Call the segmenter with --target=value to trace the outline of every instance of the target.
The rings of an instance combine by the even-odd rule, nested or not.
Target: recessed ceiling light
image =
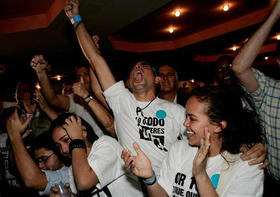
[[[277,35],[276,38],[278,40],[280,40],[280,35]]]
[[[180,10],[176,10],[175,12],[175,16],[178,17],[179,17],[181,13]]]
[[[263,59],[268,60],[270,58],[267,56]]]
[[[169,28],[169,33],[173,33],[174,32],[174,28],[172,27]]]
[[[224,4],[223,9],[226,13],[229,9],[229,4]]]

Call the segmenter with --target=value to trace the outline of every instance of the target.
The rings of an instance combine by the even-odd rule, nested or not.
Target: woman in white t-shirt
[[[199,88],[193,91],[186,104],[187,116],[184,124],[187,128],[188,141],[180,141],[174,144],[162,165],[159,180],[157,181],[149,160],[141,150],[137,143],[133,143],[137,156],[131,156],[131,151],[123,150],[122,156],[126,165],[135,175],[141,178],[146,185],[150,196],[199,196],[203,197],[222,196],[262,196],[263,190],[263,170],[259,170],[257,165],[249,165],[247,161],[243,161],[240,157],[240,149],[246,145],[249,149],[254,143],[262,142],[263,138],[260,125],[255,114],[243,108],[241,100],[239,97],[231,93],[228,88],[216,87],[212,86]]]

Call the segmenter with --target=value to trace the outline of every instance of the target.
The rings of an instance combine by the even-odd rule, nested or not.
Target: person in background
[[[280,113],[280,81],[266,76],[261,72],[251,67],[261,47],[265,41],[270,31],[279,18],[280,14],[280,1],[277,0],[274,8],[266,20],[242,48],[239,53],[234,59],[232,65],[232,69],[235,75],[243,86],[246,91],[251,95],[257,110],[262,119],[263,125],[267,139],[268,157],[270,164],[268,170],[270,177],[268,175],[267,177],[269,181],[267,186],[272,188],[267,190],[270,191],[275,191],[273,195],[271,192],[270,196],[278,196],[279,192],[276,193],[275,188],[279,188],[280,184]]]
[[[159,75],[161,78],[160,83],[160,87],[159,98],[164,99],[177,104],[184,106],[187,99],[187,94],[178,90],[177,81],[178,83],[178,75],[176,71],[172,66],[168,65],[161,65],[163,66],[159,66],[158,71]]]
[[[67,96],[55,93],[49,80],[49,78],[45,69],[49,63],[44,59],[43,55],[36,55],[31,61],[30,66],[36,71],[43,94],[47,101],[52,105],[66,111],[74,113],[84,118],[93,128],[96,133],[99,137],[103,135],[103,132],[97,124],[93,117],[95,117],[104,127],[111,134],[113,127],[113,118],[109,112],[104,108],[104,106],[97,101],[90,92],[91,92],[90,81],[89,68],[85,66],[77,67],[76,72],[77,81],[73,86],[73,90],[75,89],[74,95]],[[76,95],[77,92],[80,92],[82,97]]]

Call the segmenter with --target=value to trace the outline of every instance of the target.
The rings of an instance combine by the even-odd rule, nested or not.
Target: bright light
[[[193,83],[196,81],[193,79],[189,80]]]
[[[277,35],[276,38],[278,40],[280,40],[280,35]]]
[[[179,17],[181,13],[180,14],[180,10],[176,10],[175,15],[177,17]]]
[[[270,58],[266,56],[264,59],[267,60]]]
[[[35,87],[38,89],[42,89],[41,88],[38,82],[37,82]]]
[[[223,7],[223,9],[226,13],[229,9],[229,4],[225,4]]]
[[[231,50],[236,51],[237,49],[237,47],[235,46],[231,48],[233,49]]]
[[[169,28],[169,33],[173,33],[174,32],[174,28],[172,27]]]
[[[57,75],[56,78],[59,82],[61,80],[61,76],[59,75]]]

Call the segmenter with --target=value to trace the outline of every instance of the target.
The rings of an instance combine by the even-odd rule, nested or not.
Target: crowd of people
[[[65,83],[60,94],[54,87],[49,75],[50,66],[43,55],[35,55],[29,63],[36,74],[41,88],[36,90],[26,83],[18,83],[15,103],[1,102],[0,171],[0,196],[62,196],[61,191],[71,191],[71,196],[194,196],[208,197],[217,196],[278,196],[280,178],[280,82],[265,75],[252,67],[259,50],[274,25],[280,17],[280,1],[278,0],[270,14],[263,24],[242,48],[236,57],[222,57],[217,62],[217,83],[196,88],[186,95],[178,90],[178,75],[175,68],[170,65],[161,65],[157,67],[145,61],[138,61],[131,68],[128,78],[125,82],[116,80],[109,66],[99,50],[98,40],[90,35],[80,14],[78,0],[67,0],[63,11],[72,23],[81,48],[90,65],[76,67],[75,72],[76,78],[74,83]],[[59,183],[65,190],[58,188]]]

